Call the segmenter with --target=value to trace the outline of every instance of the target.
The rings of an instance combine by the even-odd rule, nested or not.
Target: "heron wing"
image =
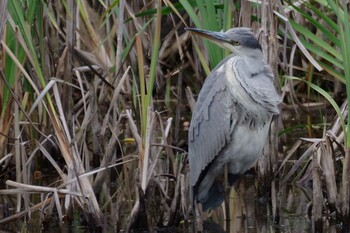
[[[193,113],[189,133],[189,149],[190,171],[190,183],[193,187],[197,182],[201,173],[220,152],[230,139],[231,133],[236,124],[238,117],[235,106],[235,99],[227,88],[227,81],[225,77],[224,69],[220,69],[220,63],[217,68],[208,76],[200,93]]]
[[[279,107],[278,107],[282,100],[281,96],[274,87],[274,77],[272,72],[270,68],[266,66],[265,66],[263,70],[257,74],[252,77],[251,79],[246,80],[252,82],[247,84],[248,85],[255,88],[250,88],[259,94],[255,94],[255,99],[260,102],[261,105],[265,107],[267,111],[275,115],[279,115]]]

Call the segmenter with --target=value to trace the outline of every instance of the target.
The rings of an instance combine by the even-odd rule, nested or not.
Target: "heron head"
[[[185,28],[185,29],[205,38],[206,38],[215,43],[219,46],[230,51],[231,52],[241,56],[244,55],[250,56],[251,55],[256,54],[256,50],[261,51],[261,46],[250,28],[240,27],[230,29],[225,32],[217,32],[200,29],[194,28]]]

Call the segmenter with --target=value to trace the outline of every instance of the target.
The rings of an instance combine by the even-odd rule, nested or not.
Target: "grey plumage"
[[[215,208],[221,204],[224,198],[224,191],[222,179],[225,165],[228,164],[229,180],[231,186],[238,176],[253,166],[261,153],[266,142],[271,121],[274,115],[280,114],[278,106],[281,101],[280,95],[276,92],[273,82],[273,74],[264,61],[261,46],[250,29],[246,28],[234,28],[224,32],[213,32],[197,29],[186,29],[211,40],[220,46],[233,52],[217,65],[206,79],[198,98],[192,116],[189,132],[189,160],[190,170],[189,177],[191,202],[196,201],[202,203],[203,209]]]

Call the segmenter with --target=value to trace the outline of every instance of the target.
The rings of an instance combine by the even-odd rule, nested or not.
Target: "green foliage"
[[[6,44],[9,49],[14,53],[20,63],[23,63],[24,59],[24,52],[22,47],[21,47],[16,39],[16,34],[15,30],[11,29],[10,25],[8,25],[6,33]],[[15,62],[11,58],[6,52],[5,57],[5,62],[4,73],[8,83],[11,87],[14,85],[15,81],[18,77],[18,74]],[[11,15],[16,16],[13,19],[15,23],[21,22],[19,21],[24,18],[24,12],[20,13],[16,9],[18,2],[9,0],[8,5],[8,11]],[[3,117],[7,109],[8,102],[10,97],[10,93],[5,84],[2,88],[3,88],[3,103],[1,103],[2,108],[1,111],[1,117]]]
[[[140,37],[136,40],[138,57],[139,72],[140,84],[141,104],[140,109],[141,107],[141,134],[143,139],[145,139],[145,136],[147,124],[147,109],[152,106],[152,95],[155,81],[156,77],[156,73],[158,62],[158,58],[160,45],[161,19],[161,5],[162,1],[158,1],[157,8],[157,12],[156,16],[152,21],[156,22],[150,25],[155,25],[155,34],[153,40],[150,70],[148,75],[149,79],[146,86],[146,82],[144,70],[143,54],[141,46],[141,41]]]
[[[35,45],[31,29],[33,29],[32,25],[34,24],[34,19],[40,23],[43,19],[40,19],[41,15],[36,13],[41,9],[40,2],[38,1],[29,1],[27,6],[21,5],[27,2],[23,1],[10,0],[9,3],[9,9],[14,9],[11,15],[16,25],[12,25],[14,30],[18,27],[20,33],[18,34],[21,45],[26,53],[27,57],[31,63],[38,76],[40,83],[45,87],[45,81],[40,64],[38,54],[35,48]]]
[[[305,2],[303,6],[319,18],[318,20],[314,19],[307,11],[292,4],[292,7],[298,12],[316,29],[315,33],[308,28],[300,25],[296,22],[290,19],[290,23],[295,30],[300,33],[301,37],[300,39],[304,46],[319,57],[319,64],[333,77],[346,84],[348,103],[349,105],[350,95],[350,27],[349,18],[346,5],[341,5],[338,1],[330,0],[318,0],[317,2],[321,7],[316,7],[310,3]],[[346,138],[345,143],[348,148],[350,145],[350,125],[348,124],[346,131]],[[340,116],[339,108],[332,98],[327,98]],[[326,97],[319,89],[317,91]],[[348,116],[348,122],[350,122],[350,116]],[[342,126],[345,127],[344,121]],[[311,87],[316,90],[313,86]]]
[[[196,4],[192,4],[191,5],[192,1],[186,0],[179,0],[196,27],[199,28],[214,31],[225,31],[232,27],[232,12],[230,8],[230,5],[227,0],[224,1],[223,7],[217,7],[222,1],[212,0],[197,0]],[[223,50],[217,47],[217,45],[205,40],[204,43],[208,53],[209,61],[211,68],[213,68],[223,59],[225,54]],[[200,50],[196,46],[196,52],[201,56]],[[207,71],[205,63],[201,60],[203,67]],[[199,15],[196,14],[195,8],[198,8]]]
[[[157,9],[148,9],[144,11],[142,11],[140,12],[135,15],[137,17],[146,17],[155,14],[157,14]],[[167,15],[174,12],[173,11],[172,8],[168,6],[163,6],[161,9],[161,14],[163,15]],[[180,2],[175,2],[173,5],[177,10],[178,11],[184,10],[184,8],[181,4]],[[196,2],[196,0],[189,0],[188,2],[191,6],[195,6]],[[130,18],[125,21],[127,22],[133,19]]]
[[[312,25],[318,30],[314,34],[310,29],[299,24],[293,20],[289,20],[293,28],[302,35],[300,39],[303,44],[307,49],[315,54],[321,58],[318,62],[326,71],[332,72],[331,75],[343,82],[345,81],[343,75],[330,67],[330,64],[335,65],[339,70],[344,70],[343,64],[343,60],[341,52],[339,52],[340,41],[337,35],[339,32],[339,28],[336,22],[335,22],[329,17],[327,13],[323,12],[314,6],[308,3],[305,3],[304,6],[318,16],[320,20],[314,19],[309,13],[302,9],[292,5],[294,9],[298,12]]]

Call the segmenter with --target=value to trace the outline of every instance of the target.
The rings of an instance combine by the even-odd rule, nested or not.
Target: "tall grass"
[[[34,162],[30,159],[28,160],[24,153],[24,145],[20,143],[23,139],[23,132],[27,132],[30,141],[34,142],[42,136],[47,137],[49,127],[53,127],[53,131],[59,147],[68,169],[68,176],[62,181],[69,183],[72,178],[84,171],[75,147],[70,144],[72,139],[70,131],[67,124],[65,114],[62,108],[62,99],[57,87],[57,82],[53,80],[48,81],[51,75],[48,71],[45,78],[45,69],[50,67],[46,66],[47,59],[46,54],[51,52],[47,50],[43,28],[43,5],[38,1],[29,2],[12,0],[8,4],[9,17],[6,29],[8,37],[6,41],[2,43],[6,56],[4,79],[10,79],[5,86],[8,91],[14,88],[15,92],[11,91],[11,98],[16,99],[15,109],[15,121],[13,122],[17,139],[15,148],[16,166],[17,175],[16,173],[17,182],[22,182],[26,183],[30,182],[31,174],[27,174],[27,165]],[[80,196],[81,203],[88,206],[86,214],[91,215],[99,222],[101,217],[99,208],[91,187],[86,178],[80,178],[80,187],[67,184],[73,192],[78,188],[85,194],[91,197],[87,199]],[[21,103],[26,91],[29,91],[31,97],[29,101],[32,105],[26,104],[24,107]],[[21,195],[17,195],[17,212],[21,211]],[[19,122],[24,120],[28,122],[28,126],[21,126]],[[69,194],[66,199],[66,207],[69,207],[70,198]],[[19,119],[19,110],[23,113],[24,119]],[[43,45],[38,52],[36,43]],[[49,118],[49,122],[37,121],[46,119],[47,114]],[[25,77],[25,80],[21,80],[20,77]],[[55,196],[58,205],[58,196]],[[42,124],[40,128],[35,125]],[[29,73],[25,66],[29,67]],[[62,216],[61,211],[59,211],[61,218]],[[52,91],[52,96],[48,93]],[[11,125],[11,121],[6,123]],[[28,201],[25,206],[29,206]],[[22,72],[13,72],[18,70]]]
[[[10,46],[8,39],[3,44],[8,60],[12,62],[14,71],[20,70],[16,77],[25,77],[28,81],[32,99],[22,108],[13,112],[22,111],[24,118],[6,122],[7,127],[15,124],[18,149],[11,151],[4,140],[5,153],[16,153],[17,179],[23,175],[30,175],[25,179],[18,179],[16,183],[8,180],[7,185],[15,187],[11,191],[7,189],[1,190],[2,195],[10,195],[17,189],[17,212],[22,211],[18,217],[31,213],[19,206],[22,201],[19,183],[26,185],[26,191],[22,194],[27,196],[35,190],[52,196],[61,220],[65,214],[69,214],[72,206],[79,206],[81,212],[91,225],[100,226],[102,218],[101,207],[107,212],[109,205],[122,205],[125,211],[116,213],[125,227],[126,215],[129,215],[143,196],[149,193],[149,184],[156,187],[161,199],[175,195],[179,198],[180,186],[173,192],[171,182],[162,174],[172,174],[175,178],[182,171],[172,164],[179,163],[170,150],[166,149],[171,123],[171,118],[165,121],[163,116],[155,113],[155,106],[153,97],[156,78],[159,74],[159,61],[162,1],[154,1],[148,8],[156,7],[156,15],[147,19],[135,18],[136,12],[142,10],[144,5],[130,4],[122,1],[120,5],[112,4],[100,18],[97,11],[85,1],[50,2],[46,3],[38,1],[30,2],[13,0],[9,2],[8,12],[10,16],[6,33],[19,49]],[[48,161],[60,178],[56,190],[30,186],[32,180],[31,168],[37,158]],[[118,36],[109,23],[118,19],[120,25],[130,30],[118,30]],[[14,92],[8,92],[8,98],[24,98],[24,88]],[[174,222],[180,199],[177,197],[170,212]],[[111,52],[114,47],[114,36],[124,39],[125,43],[118,43],[118,53]],[[23,132],[35,132],[28,137],[31,143],[23,144]],[[116,167],[117,176],[116,181],[110,179],[112,167]],[[35,163],[36,174],[46,168]],[[139,181],[141,189],[140,197],[134,190]],[[29,159],[22,153],[23,149],[32,151]],[[108,188],[111,181],[119,184],[117,189]],[[127,18],[124,9],[133,20],[128,24],[123,20]],[[168,213],[169,206],[164,206],[159,214]],[[6,87],[12,89],[15,82],[10,80]],[[133,62],[139,66],[123,66],[127,62]],[[167,162],[162,164],[160,159],[164,154]],[[2,78],[11,78],[15,76],[7,73]],[[9,138],[13,132],[2,131]],[[59,195],[65,187],[69,192]],[[12,51],[22,51],[22,57]],[[21,102],[16,102],[14,107],[22,106]],[[63,165],[57,162],[62,155]],[[130,226],[135,227],[136,223],[130,220]],[[8,111],[12,115],[13,108],[9,106]],[[6,64],[5,71],[12,67]],[[148,51],[152,51],[152,55],[148,58]],[[2,223],[12,219],[2,219]],[[20,125],[21,120],[28,124]],[[62,197],[64,205],[59,204]],[[102,198],[97,200],[96,193]],[[38,13],[34,18],[32,12]],[[25,202],[27,208],[31,203]],[[100,173],[94,178],[94,173]],[[135,141],[139,146],[134,146]],[[21,88],[22,82],[18,82]],[[136,100],[133,104],[130,100]]]

